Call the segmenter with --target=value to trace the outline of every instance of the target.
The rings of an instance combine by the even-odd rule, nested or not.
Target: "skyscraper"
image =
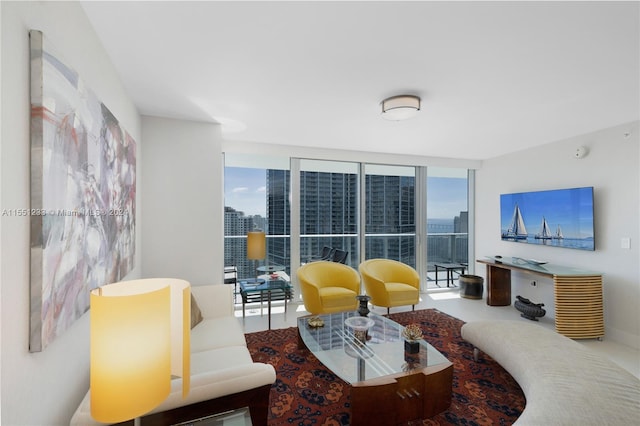
[[[356,269],[360,260],[359,233],[359,182],[357,173],[302,171],[300,177],[300,261],[304,262],[320,253],[323,246],[338,248],[350,252],[346,263]],[[394,259],[416,267],[416,240],[415,177],[367,173],[365,177],[365,258],[383,258]],[[246,260],[246,231],[257,228],[265,229],[267,236],[267,265],[283,265],[288,273],[291,259],[290,229],[290,171],[281,169],[266,169],[266,219],[259,216],[247,216],[229,206],[225,207],[225,265],[238,265],[240,277],[254,276],[253,265]],[[467,262],[467,246],[468,212],[462,211],[458,217],[446,219],[428,219],[427,255],[429,262]]]
[[[357,174],[303,171],[300,178],[300,216],[302,260],[319,252],[322,246],[326,245],[348,251],[350,255],[347,263],[357,268],[358,260],[358,179]],[[367,258],[382,257],[400,260],[415,265],[415,186],[413,177],[399,176],[366,175],[366,206]],[[289,235],[289,170],[267,170],[267,192],[269,235]],[[270,238],[268,242],[268,254],[271,262],[288,265],[290,253],[288,240],[284,238]]]

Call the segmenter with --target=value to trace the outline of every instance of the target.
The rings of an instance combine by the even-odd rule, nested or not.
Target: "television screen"
[[[501,194],[500,199],[501,229],[501,239],[507,241],[588,250],[594,250],[593,187],[576,188],[529,192],[506,194]]]

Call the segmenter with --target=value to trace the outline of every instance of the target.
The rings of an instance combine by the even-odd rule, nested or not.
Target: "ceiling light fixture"
[[[421,102],[419,97],[412,95],[398,95],[386,99],[382,101],[382,115],[385,119],[397,121],[408,119],[415,116],[420,109],[420,104]]]

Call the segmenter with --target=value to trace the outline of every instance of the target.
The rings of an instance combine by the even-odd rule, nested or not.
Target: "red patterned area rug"
[[[465,322],[434,309],[390,314],[391,319],[401,324],[417,323],[421,325],[426,340],[454,364],[452,402],[450,408],[433,418],[410,422],[406,425],[510,425],[519,417],[526,403],[522,390],[512,377],[497,363],[484,354],[477,363],[473,359],[473,347],[460,337],[460,328]],[[349,425],[349,386],[321,363],[307,349],[298,349],[298,337],[296,327],[287,328],[246,334],[247,344],[254,361],[272,364],[276,368],[277,378],[270,395],[269,426],[292,425],[319,426]]]

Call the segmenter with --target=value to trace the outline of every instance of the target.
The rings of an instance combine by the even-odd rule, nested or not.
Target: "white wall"
[[[485,161],[482,168],[476,172],[476,257],[499,255],[539,259],[558,264],[602,272],[604,285],[605,337],[638,348],[640,340],[640,264],[639,260],[640,236],[640,152],[639,145],[640,137],[639,122],[626,124]],[[522,244],[500,241],[499,197],[501,193],[507,193],[577,187],[594,186],[595,241],[597,250],[589,251]],[[519,294],[546,305],[548,315],[553,316],[553,281],[526,274],[514,274],[512,276],[512,298]],[[572,155],[578,146],[588,146],[589,154],[581,159],[575,159]],[[622,249],[620,240],[625,237],[631,238],[631,249]],[[484,265],[478,265],[476,273],[486,278]],[[539,283],[535,288],[529,284],[534,278]]]
[[[118,77],[79,4],[68,2],[1,2],[1,50],[2,67],[0,163],[1,177],[0,209],[29,208],[30,113],[29,96],[29,45],[28,30],[39,29],[49,41],[120,121],[122,125],[138,143],[138,173],[141,165],[141,146],[140,118],[134,106],[128,98]],[[41,353],[28,353],[29,319],[29,217],[2,217],[0,284],[1,314],[1,424],[6,425],[49,425],[68,424],[71,415],[88,389],[89,375],[89,332],[88,313]],[[136,239],[137,249],[135,269],[128,275],[130,279],[140,275],[141,249],[140,229],[138,225]],[[139,191],[136,222],[140,223],[141,205]]]
[[[223,172],[220,129],[220,125],[150,117],[143,117],[144,156],[145,161],[142,190],[144,194],[143,204],[142,229],[144,237],[143,270],[146,277],[172,277],[184,279],[195,285],[221,283],[223,278],[223,225],[224,215]]]

